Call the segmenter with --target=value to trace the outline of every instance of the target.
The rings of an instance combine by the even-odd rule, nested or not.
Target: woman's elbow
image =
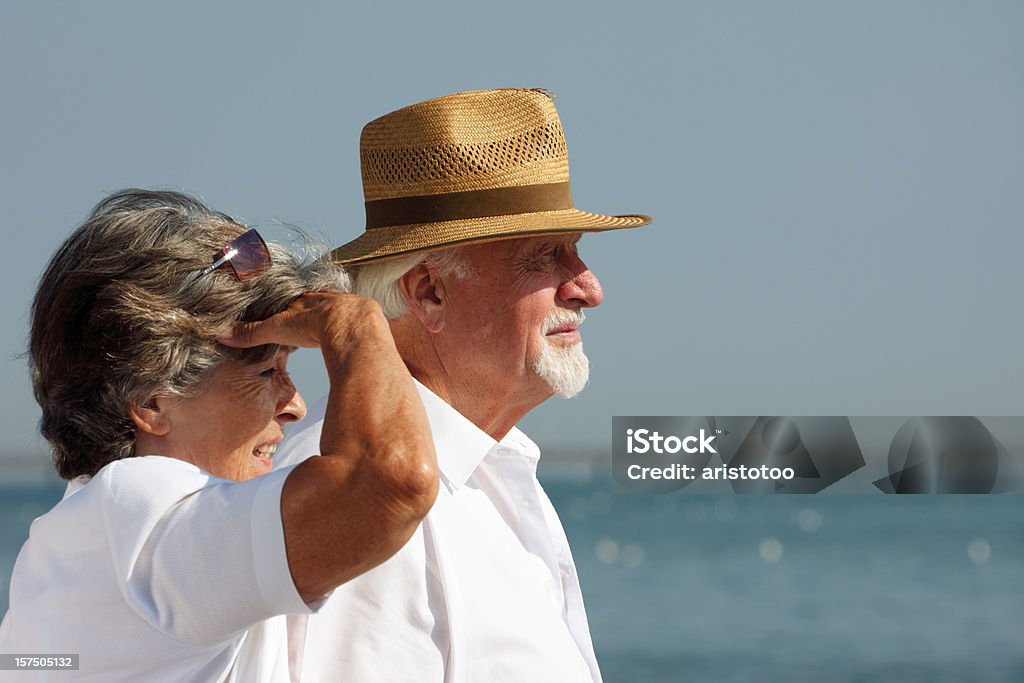
[[[408,522],[416,524],[427,514],[433,505],[437,495],[439,486],[439,476],[437,464],[432,444],[428,442],[424,445],[403,447],[390,455],[388,471],[384,476],[385,486],[392,501],[390,507],[394,510],[402,511]]]

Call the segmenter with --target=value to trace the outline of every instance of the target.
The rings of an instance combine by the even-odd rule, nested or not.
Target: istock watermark
[[[680,491],[699,493],[987,493],[1024,492],[1024,418],[953,416],[928,417],[634,416],[615,416],[612,421],[612,475],[622,491],[661,493]]]
[[[712,445],[715,436],[705,436],[705,430],[701,429],[698,436],[688,436],[681,438],[674,435],[664,437],[656,431],[645,429],[634,430],[630,428],[626,430],[627,442],[627,452],[639,454],[650,452],[661,454],[666,453],[677,453],[681,451],[691,454],[708,452],[713,453],[717,452]],[[700,446],[693,446],[697,442]]]

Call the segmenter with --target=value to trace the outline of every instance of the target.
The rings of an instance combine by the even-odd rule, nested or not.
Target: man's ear
[[[446,298],[444,283],[434,270],[423,264],[419,264],[402,276],[398,283],[402,297],[412,313],[421,323],[428,332],[437,333],[443,329]]]
[[[144,404],[132,403],[129,407],[129,414],[137,429],[141,432],[156,436],[166,436],[170,430],[170,421],[167,409],[168,399],[155,397],[150,399]]]

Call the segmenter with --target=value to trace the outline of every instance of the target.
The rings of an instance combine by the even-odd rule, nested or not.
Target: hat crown
[[[368,123],[361,133],[360,150],[364,195],[366,201],[510,187],[569,182],[567,153],[563,130],[550,96],[542,91],[519,89],[502,89],[458,93],[422,102],[397,110]]]

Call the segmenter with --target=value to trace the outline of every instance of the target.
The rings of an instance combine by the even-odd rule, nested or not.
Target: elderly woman
[[[267,247],[254,231],[182,194],[127,189],[104,199],[56,253],[41,280],[33,306],[30,353],[34,391],[42,410],[41,431],[51,444],[56,469],[69,483],[64,499],[34,523],[13,571],[9,611],[0,627],[0,653],[80,654],[79,678],[91,680],[202,681],[288,681],[284,615],[309,613],[332,588],[383,562],[404,544],[432,503],[437,489],[436,464],[425,415],[377,305],[334,290],[344,275],[327,261],[304,264],[281,248]],[[285,370],[290,350],[299,346],[321,348],[331,385],[320,457],[271,473],[271,461],[286,424],[301,419],[307,409]]]

